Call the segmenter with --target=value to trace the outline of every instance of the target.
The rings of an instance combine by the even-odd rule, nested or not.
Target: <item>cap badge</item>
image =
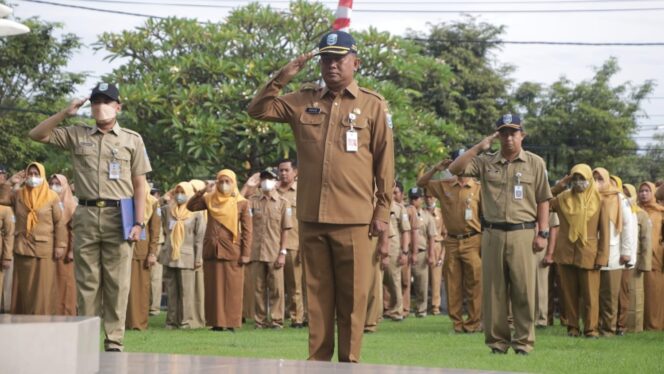
[[[108,88],[108,84],[106,83],[100,83],[99,86],[99,90],[102,91],[106,91]]]
[[[327,36],[326,42],[328,46],[331,45],[336,45],[336,44],[338,40],[338,36],[336,33],[332,33]]]
[[[504,114],[502,118],[503,124],[508,125],[506,124],[511,124],[513,119],[511,114]]]

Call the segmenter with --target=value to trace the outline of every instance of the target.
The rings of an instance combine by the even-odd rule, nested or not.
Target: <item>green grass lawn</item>
[[[430,316],[422,319],[410,318],[402,322],[382,321],[376,334],[365,334],[363,344],[362,363],[435,367],[554,373],[664,373],[664,333],[649,332],[609,338],[591,339],[567,337],[564,327],[556,326],[537,331],[537,340],[534,352],[525,357],[515,355],[511,349],[509,355],[492,355],[484,344],[482,334],[454,334],[447,316]],[[252,324],[246,324],[235,332],[213,332],[206,329],[192,330],[166,330],[164,326],[165,313],[150,318],[150,329],[144,332],[127,331],[125,340],[126,352],[162,353],[301,360],[307,358],[307,330],[286,328],[282,330],[255,330]]]

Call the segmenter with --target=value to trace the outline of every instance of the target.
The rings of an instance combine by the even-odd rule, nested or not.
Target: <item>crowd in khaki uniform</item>
[[[395,181],[393,125],[387,102],[379,94],[359,86],[353,77],[360,64],[353,36],[337,30],[322,37],[318,51],[324,87],[309,86],[281,95],[282,90],[315,54],[306,53],[281,68],[257,93],[247,108],[250,116],[260,120],[289,123],[294,134],[299,162],[287,159],[250,177],[241,190],[234,171],[224,168],[208,183],[196,180],[178,182],[162,196],[145,178],[152,170],[141,134],[121,127],[116,118],[122,107],[119,91],[113,84],[99,83],[87,99],[73,101],[69,107],[43,121],[29,133],[32,139],[70,152],[76,193],[63,174],[48,175],[42,164],[33,162],[10,179],[0,167],[0,310],[17,314],[74,315],[102,315],[106,351],[123,351],[124,329],[147,330],[149,316],[160,313],[163,282],[166,295],[166,328],[171,329],[209,328],[213,331],[234,331],[250,318],[256,328],[283,328],[287,318],[293,328],[309,327],[309,360],[332,360],[336,342],[339,361],[359,362],[364,332],[375,332],[382,319],[400,322],[412,313],[417,317],[436,316],[446,309],[455,333],[484,333],[485,343],[495,355],[514,351],[525,356],[534,349],[536,327],[552,325],[550,278],[556,278],[561,320],[571,336],[599,337],[664,328],[664,248],[662,240],[664,189],[646,181],[637,187],[625,183],[605,169],[579,164],[550,189],[544,159],[521,148],[526,131],[519,115],[505,114],[495,123],[495,132],[465,152],[457,152],[422,175],[408,192],[409,206],[404,205],[404,185]],[[96,125],[59,126],[66,118],[75,114],[89,98]],[[123,225],[124,209],[129,209],[135,223]],[[488,153],[495,138],[501,141],[497,153]]]

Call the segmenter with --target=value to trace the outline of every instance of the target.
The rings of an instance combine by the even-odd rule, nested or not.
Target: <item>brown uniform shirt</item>
[[[0,206],[0,235],[2,236],[0,242],[0,260],[9,260],[13,259],[13,253],[15,222],[15,217],[12,208],[8,206]]]
[[[166,241],[159,257],[159,262],[164,265],[172,268],[191,269],[195,269],[195,262],[202,261],[202,254],[206,229],[206,221],[203,212],[194,212],[188,219],[184,221],[184,239],[180,247],[180,258],[177,260],[172,260],[172,254],[171,233],[176,222],[170,212],[170,208],[164,207],[162,219],[162,225]]]
[[[485,154],[475,157],[462,174],[471,177],[478,178],[481,184],[482,197],[481,202],[482,213],[486,221],[490,223],[520,223],[533,222],[537,220],[537,205],[552,198],[552,194],[548,182],[545,164],[542,158],[528,151],[522,150],[512,162],[508,162],[499,152],[492,154]],[[522,185],[523,195],[521,199],[515,198],[515,185]]]
[[[391,119],[384,99],[372,91],[359,87],[355,81],[336,97],[326,88],[312,87],[278,96],[283,85],[280,72],[259,92],[249,105],[248,112],[251,117],[263,120],[289,123],[294,134],[298,153],[298,182],[305,187],[297,191],[297,217],[300,221],[339,224],[369,224],[373,218],[388,222],[394,182],[394,155]],[[347,152],[346,147],[347,132],[351,129],[350,114],[356,115],[353,127],[357,134],[358,152]]]
[[[145,260],[149,254],[157,254],[159,247],[159,243],[162,227],[161,210],[159,206],[159,202],[158,201],[153,204],[153,213],[147,223],[145,228],[146,232],[146,240],[140,240],[134,244],[133,259],[138,260]]]
[[[416,210],[413,206],[409,206],[408,211],[411,222],[411,226],[415,233],[413,240],[415,240],[416,246],[415,248],[420,251],[428,249],[429,238],[436,238],[438,234],[436,228],[435,221],[432,216],[427,210],[423,209]]]
[[[291,229],[286,232],[287,239],[286,240],[286,249],[291,250],[299,250],[299,230],[297,216],[297,204],[296,200],[297,192],[297,182],[294,182],[288,189],[284,189],[278,188],[277,192],[289,202],[292,214],[291,215],[291,222],[292,226]]]
[[[291,229],[292,225],[291,221],[292,213],[288,200],[280,196],[275,190],[266,195],[261,193],[251,196],[250,200],[251,204],[251,214],[253,218],[253,238],[251,256],[251,261],[275,262],[279,256],[281,235],[282,231]]]
[[[474,231],[481,232],[480,210],[481,202],[481,188],[479,183],[473,179],[469,179],[465,185],[462,187],[457,178],[453,177],[452,179],[431,181],[425,186],[429,192],[439,200],[443,214],[444,227],[446,228],[448,235],[462,235]],[[465,212],[468,207],[472,210],[472,215],[470,220],[466,220]]]
[[[664,272],[664,246],[662,242],[662,237],[664,225],[664,213],[655,210],[646,211],[648,214],[652,224],[651,237],[652,249],[651,270],[653,271]]]
[[[134,131],[120,127],[118,123],[106,134],[102,133],[98,128],[82,125],[55,128],[49,138],[49,143],[71,152],[72,158],[74,178],[76,186],[76,196],[83,200],[104,199],[118,200],[124,198],[132,197],[134,191],[131,177],[145,174],[152,171],[143,141],[140,135]],[[114,161],[120,164],[120,174],[119,179],[110,179],[109,167]]]
[[[406,248],[401,248],[401,237],[403,233],[411,230],[410,221],[406,207],[402,204],[392,200],[391,205],[389,227],[389,233],[388,235],[390,240],[389,255],[392,256],[397,256],[404,250],[409,250]]]
[[[66,227],[66,223],[62,218],[63,209],[59,199],[54,199],[50,203],[46,204],[36,211],[37,215],[38,221],[29,234],[27,231],[27,222],[29,211],[27,207],[16,197],[14,197],[14,209],[16,220],[15,231],[14,254],[25,256],[41,258],[52,258],[56,247],[68,248],[68,235]]]
[[[238,217],[238,240],[234,243],[232,232],[225,227],[210,215],[207,219],[207,226],[204,239],[203,248],[203,260],[217,260],[238,261],[241,257],[249,257],[252,243],[252,220],[249,201],[245,200],[237,203]],[[194,195],[187,204],[187,208],[192,211],[206,210],[207,206],[203,195]]]

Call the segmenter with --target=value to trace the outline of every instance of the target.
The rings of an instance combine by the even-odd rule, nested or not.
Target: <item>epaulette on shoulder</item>
[[[378,98],[379,100],[384,101],[385,101],[384,97],[378,93],[369,89],[362,87],[359,88],[361,91],[374,96]]]
[[[121,129],[126,132],[132,135],[139,137],[141,137],[141,135],[137,132],[133,130],[122,127]]]

